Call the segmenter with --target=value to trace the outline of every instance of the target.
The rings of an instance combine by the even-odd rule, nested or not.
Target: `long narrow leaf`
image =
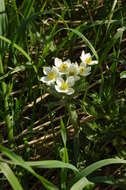
[[[115,185],[121,188],[121,189],[126,190],[126,184],[121,184],[123,183],[118,182],[118,180],[113,178],[114,177],[101,176],[97,176],[99,177],[94,177],[90,179],[91,182],[96,183],[104,183],[112,185]]]
[[[13,44],[14,49],[15,48],[20,52],[27,58],[29,62],[31,62],[31,58],[30,57],[21,47],[16,44],[11,42],[11,40],[8,40],[10,39],[3,37],[5,36],[0,36],[0,39],[6,42],[10,45],[11,44]]]
[[[67,30],[71,31],[77,35],[82,39],[83,39],[83,40],[86,44],[91,50],[94,55],[98,61],[98,55],[95,49],[89,40],[80,32],[76,29],[67,28],[63,28],[61,29],[60,29],[57,31],[56,32],[54,35],[55,35],[59,32],[63,30]]]
[[[78,172],[78,169],[74,166],[72,164],[66,163],[60,161],[54,160],[50,160],[46,161],[37,161],[33,162],[31,161],[27,162],[28,165],[32,167],[43,168],[66,168],[71,169],[77,172]]]
[[[73,170],[77,172],[78,172],[78,169],[74,166],[72,164],[66,163],[59,161],[55,160],[41,161],[33,161],[35,162],[29,161],[25,162],[21,157],[12,152],[11,152],[6,148],[0,145],[0,150],[8,157],[17,165],[23,166],[25,168],[26,166],[26,170],[28,167],[30,171],[30,168],[29,167],[47,168],[68,168]]]
[[[30,1],[24,0],[23,3],[23,10],[24,8],[23,16],[24,18],[28,18],[30,15],[32,11],[35,0],[28,0]]]
[[[126,27],[123,27],[119,29],[118,30],[111,40],[110,41],[104,50],[104,52],[101,57],[100,60],[100,62],[104,61],[108,52],[110,51],[114,44],[118,39],[122,37],[123,33],[126,29]]]
[[[82,33],[75,29],[67,28],[64,29],[69,30],[76,34],[81,38],[82,38],[82,39],[91,50],[94,55],[98,61],[98,55],[95,49],[91,43]]]
[[[46,188],[48,190],[58,190],[58,188],[53,184],[47,180],[43,177],[36,173],[27,163],[28,162],[26,162],[19,156],[12,152],[11,152],[6,148],[2,146],[0,146],[0,150],[8,157],[17,165],[19,165],[28,171],[42,182],[42,183]]]
[[[5,74],[1,76],[0,75],[0,80],[2,80],[13,74],[18,72],[23,71],[28,68],[33,68],[33,65],[31,64],[23,64],[25,65],[21,65],[14,68],[12,68],[12,70]]]
[[[0,0],[0,35],[4,36],[3,35],[5,36],[7,31],[7,16],[5,8],[5,0]],[[0,46],[1,50],[5,45],[5,42],[1,40],[0,41]]]
[[[120,159],[106,159],[104,160],[103,160],[96,162],[92,164],[86,168],[84,169],[72,179],[69,185],[70,188],[74,183],[75,183],[82,178],[87,176],[96,170],[104,166],[112,164],[126,164],[126,160]]]
[[[89,184],[93,184],[93,183],[89,181],[86,177],[84,177],[81,179],[70,188],[70,190],[83,190],[83,188]]]
[[[17,178],[14,174],[10,167],[9,168],[8,164],[4,163],[1,162],[0,164],[0,168],[2,172],[6,177],[9,182],[13,188],[15,190],[23,190],[23,189],[19,182]]]
[[[61,117],[60,122],[61,130],[61,134],[64,146],[66,147],[67,137],[66,131],[63,120],[62,119]]]

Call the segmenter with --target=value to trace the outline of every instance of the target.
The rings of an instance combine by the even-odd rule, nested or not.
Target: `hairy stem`
[[[74,145],[73,143],[74,155],[76,164],[78,163],[79,159],[79,153],[80,155],[79,146],[79,136],[80,128],[79,124],[78,115],[76,111],[76,109],[73,104],[70,104],[69,102],[68,107],[68,108],[70,119],[74,128]]]

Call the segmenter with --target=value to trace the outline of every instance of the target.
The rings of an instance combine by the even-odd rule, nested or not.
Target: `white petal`
[[[74,89],[73,88],[69,88],[66,93],[66,94],[70,95],[74,93]]]
[[[45,77],[41,77],[40,80],[41,81],[44,83],[47,83],[45,84],[50,85],[54,83],[56,81],[54,80],[49,80],[49,79],[46,75]]]
[[[66,89],[68,90],[63,90],[57,85],[55,85],[55,88],[57,92],[64,93],[68,95],[70,95],[74,93],[74,89],[72,88]]]
[[[62,89],[61,91],[60,86],[56,85],[55,84],[55,88],[57,92],[62,92]]]
[[[67,93],[68,90],[64,90],[59,87],[61,86],[55,85],[55,88],[57,92],[63,93]]]
[[[80,80],[80,77],[79,76],[75,76],[75,81]]]
[[[123,79],[121,78],[126,78],[126,74],[124,74],[119,78]]]
[[[75,80],[73,76],[71,76],[67,78],[66,83],[69,84],[67,85],[71,87],[75,84]]]
[[[50,73],[51,69],[51,67],[44,67],[43,69],[43,73],[46,75],[48,75]]]
[[[83,50],[81,54],[80,59],[83,60],[85,56],[85,51]]]
[[[88,54],[85,54],[85,58],[91,58],[91,54],[90,53],[86,53]]]
[[[83,76],[87,76],[91,73],[89,72],[85,72],[79,75]]]
[[[85,70],[86,73],[91,71],[91,67],[86,67]]]
[[[60,85],[64,82],[63,78],[57,78],[56,82],[58,86],[62,86]]]
[[[71,63],[70,59],[67,60],[62,63],[67,64],[68,68],[71,64]]]
[[[90,53],[86,53],[88,54],[85,54],[85,59],[83,60],[85,63],[86,59],[87,59],[91,58],[91,54]]]
[[[55,58],[55,59],[54,63],[56,67],[60,67],[61,63],[62,65],[62,60],[58,58]]]
[[[99,61],[95,60],[93,61],[88,65],[94,65],[99,63],[97,62]]]
[[[72,65],[68,68],[75,70],[79,69],[78,68],[78,65],[76,64],[70,64]]]
[[[47,82],[47,85],[51,85],[55,83],[55,80],[51,80]]]
[[[84,62],[81,62],[80,66],[82,67],[86,67],[88,65]]]
[[[48,77],[46,76],[43,77],[42,78],[41,76],[40,81],[45,83],[49,81]]]
[[[91,72],[87,73],[81,74],[81,76],[88,76],[90,73]]]
[[[84,61],[88,58],[91,58],[91,54],[89,53],[85,54],[83,54],[80,58],[82,62],[86,62]]]
[[[54,66],[52,68],[52,72],[54,72],[56,74],[60,73],[59,72],[58,68]]]
[[[74,64],[76,69],[77,68],[78,70],[78,63],[76,62]]]

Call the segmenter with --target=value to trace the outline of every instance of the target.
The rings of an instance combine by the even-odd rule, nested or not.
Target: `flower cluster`
[[[69,95],[73,94],[75,90],[74,89],[73,87],[76,81],[80,80],[81,76],[84,77],[89,75],[91,71],[91,66],[95,64],[98,64],[98,61],[96,60],[93,61],[90,53],[85,53],[83,50],[80,57],[82,63],[78,64],[77,62],[73,63],[72,64],[70,60],[63,61],[60,59],[55,57],[54,66],[50,67],[45,67],[43,68],[43,72],[45,75],[45,76],[40,78],[40,82],[41,81],[49,86],[54,86],[55,90],[60,93],[64,93],[68,95]]]

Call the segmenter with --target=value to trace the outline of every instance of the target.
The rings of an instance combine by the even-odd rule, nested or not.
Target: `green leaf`
[[[55,35],[59,32],[63,30],[67,30],[71,31],[77,35],[81,38],[83,39],[83,40],[86,44],[91,50],[94,55],[98,61],[98,55],[95,49],[89,40],[80,32],[76,29],[67,28],[63,28],[59,30],[53,35]]]
[[[75,29],[70,29],[72,28],[68,29],[70,28],[66,28],[64,29],[69,30],[76,34],[81,38],[83,39],[83,40],[86,44],[91,50],[94,55],[98,61],[98,55],[95,49],[91,43],[82,33]]]
[[[33,9],[33,7],[35,0],[28,0],[30,1],[24,0],[23,2],[23,6],[22,4],[24,11],[23,16],[24,18],[28,18],[30,15]]]
[[[62,168],[61,171],[61,189],[66,189],[66,187],[67,175],[68,169],[66,168]],[[61,149],[62,155],[62,160],[64,163],[68,163],[69,161],[68,152],[66,147],[65,147]]]
[[[118,159],[107,159],[96,162],[90,165],[84,169],[73,178],[70,183],[68,189],[75,183],[82,178],[87,176],[96,170],[104,166],[112,164],[126,164],[126,160],[120,159],[116,158]]]
[[[118,182],[118,180],[113,178],[114,177],[101,176],[97,176],[99,177],[94,177],[89,180],[92,181],[94,183],[104,183],[112,185],[115,185],[119,187],[124,190],[126,190],[126,184],[121,184],[123,183]]]
[[[6,177],[9,182],[13,188],[15,190],[23,190],[23,189],[19,182],[17,178],[14,174],[10,167],[9,168],[8,164],[4,163],[1,162],[0,164],[0,168],[2,172]]]
[[[64,145],[66,148],[66,144],[67,138],[66,131],[62,118],[60,118],[60,122],[61,130],[61,134]]]
[[[74,166],[72,164],[66,163],[60,161],[54,160],[49,160],[47,161],[36,161],[32,162],[32,161],[27,162],[28,165],[33,167],[42,168],[67,168],[75,171],[78,172],[78,169]]]
[[[5,37],[7,30],[7,17],[5,7],[5,0],[0,0],[0,35],[4,35]],[[0,48],[2,49],[5,45],[5,43],[4,42],[0,40]]]
[[[9,73],[3,74],[1,77],[0,75],[0,80],[2,80],[13,74],[18,72],[23,71],[28,68],[33,68],[33,64],[31,63],[26,63],[26,64],[18,66],[14,68],[11,68],[11,71],[7,72]]]
[[[83,190],[83,188],[89,184],[93,184],[93,183],[89,181],[86,177],[84,177],[81,179],[70,188],[70,190]]]
[[[28,163],[24,161],[21,157],[12,152],[11,152],[6,148],[0,145],[0,149],[2,152],[3,153],[13,161],[15,165],[19,165],[28,171],[38,179],[39,179],[46,188],[48,190],[58,190],[58,188],[53,184],[47,180],[43,177],[38,174],[32,169]]]
[[[104,48],[104,53],[102,55],[100,59],[101,64],[103,60],[104,61],[105,60],[107,56],[106,56],[113,46],[116,41],[120,38],[122,37],[123,33],[126,29],[125,27],[121,27],[123,28],[119,28],[115,35],[113,37],[107,45],[105,49]]]
[[[19,165],[27,170],[40,180],[47,189],[52,190],[57,190],[57,186],[56,188],[54,185],[44,178],[36,173],[32,168],[32,167],[43,168],[66,168],[71,169],[77,172],[78,172],[78,169],[74,166],[68,163],[66,163],[59,161],[54,160],[44,161],[37,161],[31,162],[33,161],[26,162],[19,156],[12,152],[11,152],[6,148],[0,145],[0,150],[8,157],[13,161],[13,164],[18,165]]]
[[[29,62],[31,62],[31,58],[30,57],[21,47],[16,44],[11,42],[12,41],[7,38],[5,38],[5,37],[0,35],[0,39],[8,43],[9,45],[12,44],[14,48],[15,48],[20,52],[27,58]]]

